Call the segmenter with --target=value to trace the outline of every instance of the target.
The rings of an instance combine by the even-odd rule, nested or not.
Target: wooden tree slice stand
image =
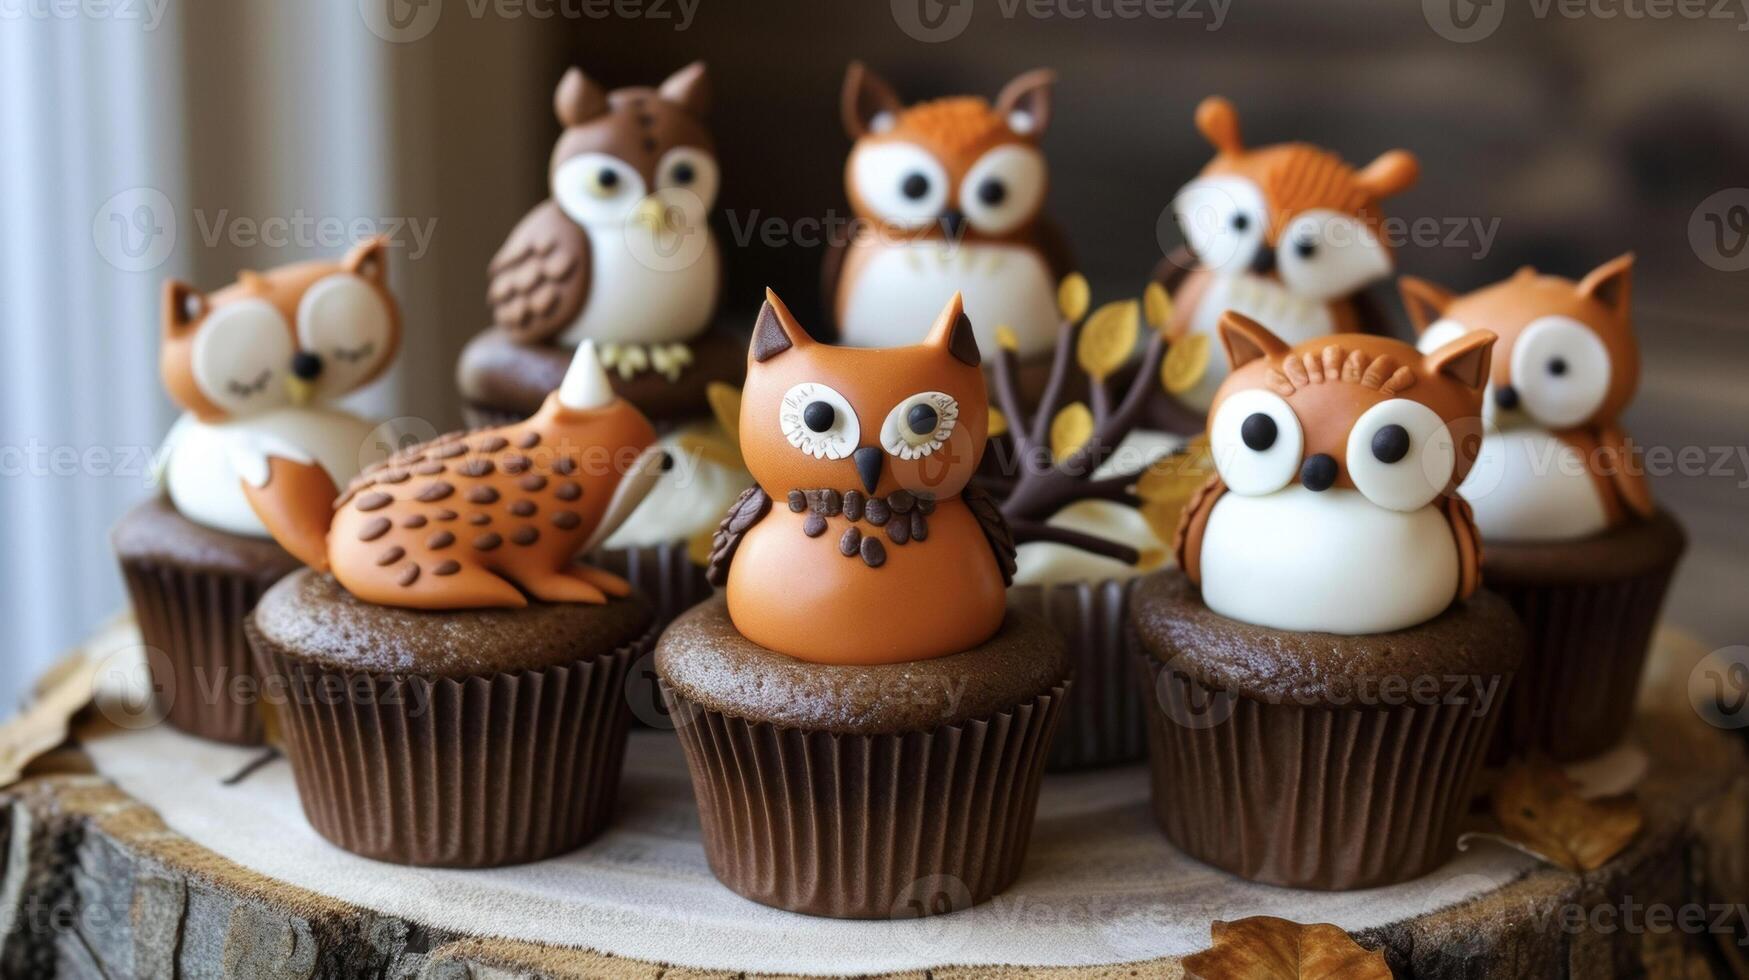
[[[229,860],[168,828],[160,815],[95,770],[91,754],[76,743],[38,761],[25,778],[0,795],[0,975],[92,977],[502,977],[680,978],[776,976],[754,972],[677,967],[583,949],[479,935],[395,917],[272,878]],[[1383,949],[1398,978],[1699,978],[1749,976],[1748,912],[1726,916],[1727,929],[1688,934],[1676,929],[1572,926],[1573,910],[1701,906],[1711,927],[1720,907],[1749,903],[1749,755],[1743,735],[1704,722],[1689,702],[1689,676],[1706,650],[1668,631],[1659,639],[1632,733],[1650,763],[1636,791],[1645,809],[1646,829],[1626,850],[1594,873],[1579,875],[1543,865],[1452,907],[1352,933],[1363,947]],[[886,976],[949,978],[1025,976],[1063,978],[1183,976],[1178,957],[1068,967],[939,966]],[[1296,921],[1323,922],[1324,895],[1286,892],[1304,907]],[[811,920],[795,916],[794,943],[806,947]],[[932,921],[950,938],[958,915]],[[122,737],[86,726],[80,738]]]

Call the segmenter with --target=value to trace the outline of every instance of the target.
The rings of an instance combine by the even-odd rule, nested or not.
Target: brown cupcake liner
[[[1529,637],[1529,651],[1506,705],[1504,718],[1488,761],[1498,764],[1515,757],[1541,752],[1559,763],[1587,758],[1606,752],[1625,737],[1656,622],[1680,556],[1680,551],[1667,562],[1640,575],[1612,583],[1531,585],[1490,579],[1487,587],[1507,600],[1522,621]]]
[[[1147,754],[1147,737],[1142,695],[1137,686],[1126,639],[1128,598],[1135,580],[1016,586],[1009,593],[1012,606],[1040,615],[1064,637],[1073,667],[1073,684],[1063,706],[1063,718],[1046,764],[1049,771],[1072,771],[1139,761]]]
[[[707,858],[717,878],[732,891],[761,904],[811,915],[863,919],[906,918],[961,910],[991,898],[1017,878],[1029,843],[1044,764],[1068,688],[1067,680],[1042,695],[990,718],[942,726],[930,731],[883,735],[845,735],[778,727],[703,708],[663,686],[691,771]]]
[[[240,745],[262,744],[265,730],[257,709],[255,664],[244,635],[244,619],[272,582],[261,582],[257,576],[176,567],[147,559],[125,558],[120,563],[144,646],[163,655],[147,657],[158,713],[178,729],[200,737]]]
[[[655,629],[608,655],[540,669],[486,676],[447,678],[335,669],[293,658],[265,640],[250,622],[246,628],[264,677],[279,683],[282,697],[275,705],[303,809],[313,828],[338,847],[367,857],[406,865],[481,868],[536,861],[581,847],[605,827],[614,812],[630,719],[623,689],[629,666],[655,643]]]
[[[680,614],[713,594],[713,588],[707,580],[704,568],[692,560],[687,541],[669,543],[628,549],[601,549],[587,558],[590,563],[625,578],[654,605],[658,627],[664,627]]]
[[[1136,658],[1139,677],[1148,687],[1152,797],[1155,816],[1170,842],[1190,856],[1250,880],[1296,888],[1342,890],[1384,886],[1427,874],[1452,857],[1474,782],[1502,711],[1500,697],[1480,716],[1470,703],[1336,708],[1265,702],[1215,689],[1146,655]]]

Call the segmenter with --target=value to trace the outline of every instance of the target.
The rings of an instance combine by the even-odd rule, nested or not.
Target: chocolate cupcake
[[[976,343],[956,296],[920,346],[883,350],[817,345],[769,292],[755,328],[739,429],[743,451],[758,482],[731,508],[715,539],[710,572],[726,594],[683,615],[659,643],[655,666],[689,760],[710,864],[723,884],[754,901],[809,914],[880,919],[950,911],[987,899],[1012,882],[1024,857],[1040,777],[1069,675],[1061,638],[1038,619],[1007,611],[1004,592],[1013,572],[1013,541],[989,497],[968,488],[987,438],[988,402]]]
[[[1608,751],[1625,735],[1656,619],[1686,541],[1676,520],[1656,507],[1645,480],[1643,462],[1618,420],[1637,387],[1640,358],[1630,319],[1632,255],[1606,262],[1577,282],[1525,269],[1501,282],[1460,297],[1422,281],[1404,278],[1401,288],[1425,350],[1470,327],[1491,330],[1500,337],[1484,412],[1491,425],[1477,465],[1459,490],[1472,506],[1484,543],[1484,576],[1517,609],[1530,634],[1532,649],[1508,710],[1494,758],[1541,753],[1566,762]]]
[[[391,362],[399,340],[399,312],[385,285],[386,245],[381,240],[364,243],[339,261],[306,262],[239,276],[238,282],[209,295],[172,280],[164,288],[161,370],[166,391],[184,411],[163,446],[163,495],[138,506],[117,522],[112,537],[145,646],[157,653],[148,658],[160,709],[172,724],[193,734],[236,744],[257,744],[264,734],[253,700],[254,670],[242,633],[243,617],[267,587],[297,566],[297,560],[274,542],[246,501],[235,457],[267,446],[346,481],[370,458],[380,458],[372,424],[326,405],[374,379]]]
[[[1233,370],[1216,395],[1208,439],[1217,471],[1185,511],[1176,542],[1180,569],[1145,579],[1131,598],[1131,623],[1149,699],[1151,772],[1156,816],[1170,841],[1192,856],[1250,879],[1292,887],[1346,889],[1381,886],[1425,874],[1447,859],[1524,644],[1522,630],[1504,600],[1478,589],[1478,541],[1465,504],[1451,492],[1474,462],[1476,422],[1494,336],[1477,330],[1424,356],[1396,340],[1363,335],[1332,336],[1291,347],[1253,320],[1228,312],[1220,330]]]
[[[734,444],[713,419],[713,405],[742,377],[744,338],[714,324],[720,283],[720,254],[708,219],[719,185],[713,140],[705,122],[710,88],[703,63],[693,63],[653,88],[605,89],[574,68],[557,87],[553,104],[564,129],[554,147],[549,175],[551,196],[523,217],[490,263],[488,293],[494,324],[465,347],[457,371],[466,420],[472,425],[501,425],[528,417],[557,385],[579,342],[592,340],[618,394],[641,410],[661,432],[674,469],[658,484],[646,509],[630,518],[591,560],[626,577],[653,600],[662,622],[711,593],[700,563],[717,518],[752,480],[737,461],[697,450],[699,442]]]
[[[268,453],[245,490],[251,504],[281,545],[311,566],[272,589],[249,620],[248,635],[262,671],[285,690],[286,747],[306,813],[316,830],[343,849],[397,863],[478,867],[535,860],[576,847],[599,831],[611,815],[630,712],[624,693],[627,670],[653,637],[654,610],[619,576],[574,561],[635,508],[657,473],[654,429],[638,411],[613,393],[587,341],[560,387],[531,419],[515,425],[449,436],[409,449],[362,473],[340,497],[321,469]]]

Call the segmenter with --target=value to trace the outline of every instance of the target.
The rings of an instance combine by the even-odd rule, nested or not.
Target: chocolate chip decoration
[[[398,584],[403,587],[409,587],[417,581],[421,572],[420,566],[414,563],[410,563],[402,570],[397,579]]]
[[[413,472],[420,475],[428,476],[441,474],[445,472],[447,468],[444,464],[435,462],[426,462],[420,464],[414,468]]]
[[[484,437],[476,446],[476,451],[483,453],[495,453],[509,446],[509,441],[503,437],[495,434]]]
[[[455,540],[454,533],[444,530],[433,533],[427,540],[426,545],[429,550],[440,550],[453,544]]]
[[[380,492],[372,492],[363,495],[358,498],[355,505],[358,510],[366,512],[374,511],[382,508],[393,502],[393,497],[386,493]]]
[[[565,481],[557,486],[554,490],[554,496],[560,501],[574,501],[580,498],[583,492],[581,486],[571,481]]]
[[[890,541],[897,546],[904,546],[910,539],[910,525],[908,520],[902,517],[897,517],[886,526],[886,533]]]
[[[495,471],[495,464],[489,459],[475,457],[467,460],[458,467],[457,472],[464,477],[479,478],[487,476]]]
[[[399,546],[391,546],[379,555],[376,561],[377,566],[385,567],[401,560],[406,554],[405,549]]]
[[[452,459],[468,452],[466,444],[459,441],[433,448],[430,454],[432,458],[440,460]]]
[[[927,540],[928,534],[927,520],[923,510],[915,510],[909,515],[910,537],[913,541],[922,542]]]
[[[479,512],[468,514],[467,522],[472,525],[477,526],[483,526],[491,523],[491,516],[487,514]]]
[[[475,538],[471,545],[477,550],[484,551],[491,551],[502,545],[502,536],[494,532],[488,532]]]
[[[559,511],[552,514],[551,522],[554,526],[562,530],[570,530],[576,528],[581,522],[581,518],[577,513],[569,511]]]
[[[457,561],[451,560],[444,560],[433,568],[433,574],[440,576],[448,576],[457,573],[460,569],[460,565]]]
[[[862,540],[862,532],[854,526],[846,529],[839,542],[839,551],[846,557],[855,557],[859,552]]]
[[[525,433],[518,439],[517,444],[520,449],[532,449],[540,444],[541,436],[538,432],[530,431]]]
[[[799,514],[808,508],[808,504],[806,496],[803,491],[797,489],[793,489],[788,492],[787,499],[788,506],[791,511]]]
[[[368,521],[358,532],[358,538],[362,541],[372,541],[381,537],[390,530],[392,523],[388,518],[379,516]]]
[[[845,493],[843,499],[843,512],[845,517],[853,522],[861,520],[864,515],[867,498],[860,490],[850,490]]]
[[[501,461],[500,465],[503,472],[512,475],[522,474],[531,468],[532,462],[529,457],[520,454],[507,456]]]
[[[866,505],[866,518],[868,522],[878,527],[885,525],[891,517],[892,509],[885,499],[877,498],[871,498]]]
[[[489,486],[478,486],[470,489],[467,495],[469,501],[476,504],[487,505],[497,502],[500,498],[498,491]]]
[[[566,456],[555,459],[551,470],[558,475],[569,476],[576,472],[577,468],[577,463],[574,458]]]
[[[898,514],[906,514],[916,505],[916,497],[908,491],[901,489],[889,495],[886,499],[893,513]]]
[[[527,500],[517,500],[510,504],[508,509],[513,516],[526,517],[534,515],[538,510],[537,506],[533,501]]]
[[[510,539],[515,545],[526,546],[535,543],[539,537],[539,532],[536,528],[529,526],[522,526],[513,532]]]
[[[538,474],[530,474],[520,481],[519,486],[525,491],[533,493],[538,492],[547,486],[548,481],[545,476]]]
[[[827,520],[818,513],[809,513],[804,521],[803,530],[806,535],[811,538],[823,535],[827,529]]]
[[[418,494],[416,499],[421,502],[429,503],[439,501],[447,498],[453,494],[455,489],[453,485],[444,481],[436,481],[424,487]]]
[[[866,537],[862,540],[860,550],[862,559],[868,567],[877,568],[883,565],[886,560],[886,553],[885,548],[878,539],[871,537]]]
[[[416,513],[407,516],[402,522],[401,527],[409,529],[418,529],[424,527],[428,523],[428,519],[424,514]]]

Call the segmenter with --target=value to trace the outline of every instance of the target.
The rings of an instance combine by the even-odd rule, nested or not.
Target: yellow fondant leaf
[[[1643,825],[1643,813],[1637,800],[1632,795],[1593,799],[1582,797],[1580,789],[1560,768],[1544,757],[1510,764],[1492,793],[1492,808],[1507,840],[1553,864],[1574,872],[1593,871],[1621,852],[1637,836]]]
[[[675,437],[676,448],[689,456],[696,457],[721,466],[732,468],[744,468],[744,463],[737,443],[728,439],[726,434],[714,429],[684,432]]]
[[[1208,334],[1196,333],[1187,333],[1168,348],[1161,367],[1161,383],[1168,393],[1176,395],[1186,393],[1196,386],[1207,373],[1210,357],[1210,342]]]
[[[1086,278],[1079,273],[1071,273],[1063,279],[1059,285],[1057,297],[1059,310],[1063,317],[1070,322],[1077,322],[1085,315],[1090,303],[1090,287]]]
[[[1143,310],[1145,319],[1150,328],[1157,332],[1164,329],[1171,318],[1172,312],[1172,302],[1163,285],[1158,282],[1150,282],[1143,292]]]
[[[1360,947],[1345,931],[1331,924],[1305,925],[1270,916],[1255,916],[1233,921],[1216,921],[1211,924],[1212,947],[1182,960],[1185,975],[1196,980],[1390,980],[1393,976],[1383,952]]]
[[[1135,301],[1120,301],[1104,305],[1089,317],[1078,338],[1077,358],[1082,370],[1095,380],[1102,380],[1120,368],[1133,352],[1139,331],[1139,307]]]
[[[1004,413],[993,406],[988,410],[988,437],[993,438],[1006,434],[1008,430],[1008,422]]]
[[[739,443],[739,426],[742,396],[741,388],[722,382],[710,382],[706,388],[707,401],[714,416],[730,441]]]
[[[1092,437],[1094,430],[1094,421],[1091,411],[1084,403],[1076,402],[1064,407],[1053,419],[1050,429],[1050,440],[1053,459],[1059,463],[1086,444]]]
[[[1014,330],[1009,325],[998,325],[995,331],[995,338],[1000,349],[1011,351],[1017,351],[1019,347],[1018,337]]]

